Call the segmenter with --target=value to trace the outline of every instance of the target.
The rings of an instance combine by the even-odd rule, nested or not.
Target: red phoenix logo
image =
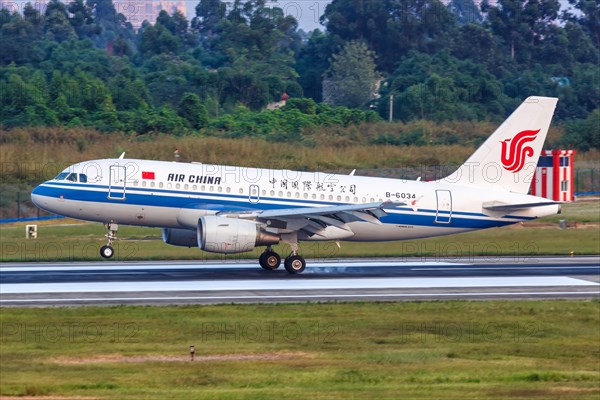
[[[511,139],[507,139],[501,142],[502,144],[502,151],[501,160],[505,169],[511,172],[515,173],[521,170],[524,166],[526,158],[533,156],[534,152],[533,148],[529,146],[524,146],[528,143],[535,140],[536,136],[540,129],[536,130],[525,130],[518,133]]]

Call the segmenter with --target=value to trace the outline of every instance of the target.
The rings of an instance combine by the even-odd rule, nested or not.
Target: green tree
[[[0,8],[0,65],[7,65],[13,62],[21,64],[31,62],[38,62],[43,59],[44,54],[39,42],[43,34],[42,25],[42,18],[36,10],[28,3],[24,9],[24,15],[22,16],[17,12],[10,14],[8,10]]]
[[[364,41],[378,56],[377,62],[380,70],[388,72],[392,71],[399,60],[412,50],[416,50],[429,53],[434,53],[445,47],[451,41],[456,25],[456,20],[451,11],[438,0],[333,0],[326,8],[321,20],[331,35],[336,44],[356,40]]]
[[[585,29],[595,45],[596,49],[600,49],[600,3],[595,0],[569,0],[570,4],[576,6],[574,7],[581,12],[576,14],[568,13],[565,18],[578,23]]]
[[[462,25],[470,23],[481,23],[483,20],[481,13],[475,4],[472,0],[450,0],[448,4],[449,9],[455,14],[458,23]]]
[[[406,121],[416,119],[426,119],[438,121],[451,120],[500,119],[505,115],[505,100],[502,83],[489,73],[484,65],[475,63],[469,60],[460,60],[446,52],[442,52],[434,56],[413,53],[399,64],[398,68],[389,78],[381,93],[383,98],[379,103],[379,114],[388,117],[389,95],[394,94],[394,117]]]
[[[193,129],[200,129],[208,125],[208,113],[206,107],[202,103],[198,95],[194,93],[186,93],[179,103],[177,111],[178,115],[185,119]]]
[[[156,23],[158,24],[145,26],[141,33],[140,44],[139,48],[141,52],[150,55],[156,55],[166,53],[170,53],[177,54],[181,46],[181,40],[174,35],[165,26],[160,23]]]
[[[346,44],[338,54],[333,55],[331,62],[331,66],[323,85],[323,99],[326,103],[351,107],[362,107],[374,97],[376,93],[379,77],[374,60],[375,56],[374,52],[368,49],[366,43],[354,41]]]
[[[293,17],[285,16],[283,10],[277,7],[267,7],[267,0],[234,1],[231,11],[225,13],[221,3],[201,2],[196,10],[197,14],[192,26],[200,33],[200,43],[201,49],[195,52],[199,60],[206,66],[228,70],[223,74],[218,74],[213,97],[219,98],[221,103],[228,103],[232,106],[241,103],[253,109],[259,109],[271,101],[278,100],[285,88],[290,87],[297,91],[298,85],[289,85],[296,82],[298,75],[294,68],[294,53],[300,46],[300,39],[297,33],[297,22]]]
[[[560,140],[561,145],[567,148],[574,148],[586,151],[591,148],[600,149],[600,135],[597,133],[600,126],[600,109],[596,109],[584,119],[571,120],[566,124],[564,136]]]
[[[79,37],[81,38],[88,37],[92,37],[101,33],[102,30],[99,24],[94,23],[93,13],[91,8],[85,4],[83,0],[73,0],[68,5],[67,10],[71,16],[69,19],[70,23]]]
[[[329,67],[329,60],[332,54],[332,45],[331,36],[327,35],[319,30],[316,30],[311,33],[307,43],[300,50],[296,59],[295,68],[299,75],[299,81],[302,87],[304,95],[313,99],[318,102],[322,101],[323,88],[322,87],[323,76]]]
[[[101,33],[94,35],[93,40],[95,45],[100,48],[106,48],[119,38],[128,42],[130,47],[134,47],[133,43],[135,38],[135,33],[131,23],[127,22],[126,17],[122,14],[117,12],[112,0],[86,0],[87,7],[92,10],[92,14],[94,19],[94,23],[101,28]]]
[[[511,61],[531,64],[535,47],[543,41],[549,27],[557,20],[560,7],[558,0],[498,0],[497,5],[489,8],[488,17],[491,28],[495,35],[501,38],[508,49]]]
[[[480,24],[472,23],[468,23],[459,28],[456,36],[451,44],[452,54],[461,59],[470,59],[476,62],[483,63],[490,65],[494,63],[497,50],[496,46],[496,42],[491,32]]]
[[[50,39],[60,42],[71,39],[74,39],[76,36],[75,32],[69,21],[67,10],[65,5],[58,0],[51,0],[46,7],[44,23],[45,23],[45,32]]]

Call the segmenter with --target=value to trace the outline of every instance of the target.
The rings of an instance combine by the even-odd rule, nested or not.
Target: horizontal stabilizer
[[[483,209],[494,212],[511,212],[518,211],[535,207],[548,206],[550,205],[561,204],[560,202],[540,202],[530,203],[512,204],[508,204],[496,201],[491,202],[483,203]]]

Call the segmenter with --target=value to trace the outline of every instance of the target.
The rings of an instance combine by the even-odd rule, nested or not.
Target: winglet
[[[124,151],[119,157],[119,159],[124,159],[125,153]]]
[[[354,169],[350,172],[349,176],[354,176],[354,175],[356,171],[356,169]]]

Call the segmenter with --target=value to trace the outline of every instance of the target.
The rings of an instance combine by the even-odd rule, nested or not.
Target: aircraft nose
[[[31,193],[31,201],[39,208],[44,210],[49,211],[48,197],[43,195],[42,196],[43,186],[45,184],[41,184],[33,189]]]
[[[41,207],[40,206],[39,186],[38,186],[34,188],[31,193],[31,200],[37,207]]]

